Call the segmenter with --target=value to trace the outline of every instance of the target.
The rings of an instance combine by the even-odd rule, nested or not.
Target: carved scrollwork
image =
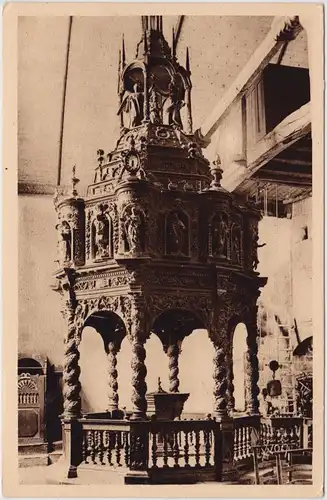
[[[131,310],[131,300],[129,296],[117,296],[113,297],[109,296],[101,296],[103,297],[92,299],[86,299],[79,301],[75,311],[75,322],[77,343],[81,341],[81,336],[86,320],[93,314],[100,311],[107,310],[116,313],[124,322],[127,332],[131,322],[130,318]]]
[[[182,309],[190,311],[196,315],[203,324],[203,328],[210,330],[210,326],[213,321],[213,305],[211,295],[193,295],[181,293],[174,294],[153,294],[148,297],[148,301],[149,313],[153,319],[166,311],[172,309]]]

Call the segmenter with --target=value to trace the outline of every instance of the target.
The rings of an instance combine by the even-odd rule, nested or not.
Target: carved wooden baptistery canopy
[[[228,328],[236,318],[252,324],[256,321],[256,303],[260,288],[266,281],[257,274],[258,224],[260,213],[253,202],[245,201],[240,205],[231,194],[220,186],[221,171],[219,158],[211,166],[204,156],[192,133],[191,88],[189,55],[187,51],[185,68],[178,63],[174,47],[170,48],[163,35],[161,16],[144,16],[142,20],[143,34],[137,48],[135,59],[127,65],[124,42],[120,54],[118,96],[119,104],[117,112],[121,126],[121,134],[114,150],[107,153],[99,149],[93,184],[88,187],[85,200],[78,196],[75,187],[77,180],[74,174],[72,193],[66,197],[57,193],[55,200],[59,253],[59,268],[54,274],[58,281],[57,289],[63,294],[71,336],[78,345],[84,325],[92,325],[103,335],[107,348],[111,342],[120,343],[125,334],[144,342],[152,331],[159,336],[167,350],[172,341],[180,340],[196,328],[206,328],[215,345],[227,345]],[[106,314],[114,313],[116,320],[112,320],[112,335],[107,338],[107,329],[101,326]],[[168,321],[167,311],[171,311],[173,322]]]

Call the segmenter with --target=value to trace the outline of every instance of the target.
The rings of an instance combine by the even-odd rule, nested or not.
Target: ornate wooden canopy
[[[109,360],[109,410],[118,410],[118,390],[116,364],[116,354],[125,335],[129,337],[133,347],[133,392],[134,418],[144,418],[146,411],[146,375],[144,343],[152,331],[159,336],[170,359],[171,391],[178,391],[178,363],[179,347],[184,337],[196,328],[206,328],[216,349],[214,374],[215,384],[215,413],[220,416],[233,408],[232,335],[238,321],[243,321],[248,329],[248,367],[247,371],[248,413],[258,413],[257,386],[258,375],[256,335],[257,300],[260,288],[266,281],[257,274],[258,222],[261,216],[252,200],[240,204],[220,185],[221,171],[219,159],[212,165],[205,159],[192,133],[190,65],[188,54],[185,69],[178,64],[174,49],[170,49],[162,34],[162,19],[150,18],[142,21],[144,30],[134,61],[126,65],[124,45],[121,53],[119,77],[119,114],[121,118],[121,135],[114,150],[107,153],[99,149],[94,181],[88,188],[85,200],[79,197],[75,189],[76,179],[74,175],[72,192],[69,196],[56,195],[55,204],[58,217],[59,265],[55,273],[64,301],[63,310],[68,322],[64,371],[65,417],[74,419],[80,415],[79,353],[78,348],[84,326],[93,326],[102,335]]]

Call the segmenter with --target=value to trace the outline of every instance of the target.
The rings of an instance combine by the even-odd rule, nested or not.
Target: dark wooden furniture
[[[280,458],[279,459],[281,475],[281,484],[312,484],[312,448],[301,448],[299,449],[295,449],[289,450],[285,453],[280,452],[275,455]],[[280,459],[284,456],[284,460]]]
[[[43,452],[47,452],[45,417],[45,402],[47,369],[47,360],[38,356],[31,358],[20,356],[18,362],[18,433],[19,451],[28,453]]]

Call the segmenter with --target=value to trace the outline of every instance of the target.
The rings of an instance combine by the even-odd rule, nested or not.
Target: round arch
[[[248,332],[246,324],[241,317],[236,317],[231,320],[230,327],[233,365],[234,407],[234,411],[244,412],[246,408],[245,379],[245,354],[247,350],[247,340]]]

